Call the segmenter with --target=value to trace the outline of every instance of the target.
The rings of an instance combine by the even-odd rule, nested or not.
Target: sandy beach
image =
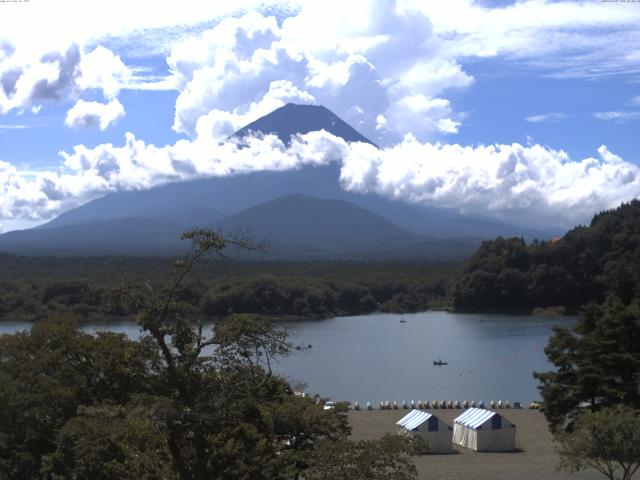
[[[596,471],[581,472],[572,475],[557,472],[558,457],[553,450],[552,438],[543,415],[539,411],[526,409],[520,410],[508,409],[498,411],[506,419],[516,425],[517,430],[516,439],[517,452],[507,453],[481,453],[455,446],[455,453],[446,455],[426,455],[415,458],[419,474],[419,479],[462,480],[478,479],[483,480],[511,479],[518,480],[557,480],[562,479],[593,480],[605,478]],[[396,410],[350,411],[349,417],[352,428],[352,436],[355,440],[376,438],[388,433],[397,433],[395,422],[408,413],[408,410]],[[462,410],[438,410],[430,411],[452,426],[452,419],[460,414]],[[634,479],[640,476],[635,474]]]

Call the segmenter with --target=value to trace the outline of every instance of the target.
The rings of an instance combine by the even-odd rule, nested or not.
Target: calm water
[[[554,325],[572,326],[576,319],[493,315],[452,314],[443,312],[427,312],[407,315],[376,314],[288,324],[293,343],[314,346],[310,350],[294,353],[279,362],[274,368],[293,382],[307,382],[307,391],[336,399],[367,401],[391,400],[482,399],[486,402],[493,399],[527,402],[539,398],[537,383],[532,376],[533,370],[542,371],[550,369],[543,351]],[[88,324],[85,329],[91,332],[108,329],[125,333],[134,339],[138,337],[140,331],[134,323]],[[29,323],[0,323],[0,333],[8,333],[27,328]],[[433,360],[441,359],[449,364],[441,367],[433,366]]]

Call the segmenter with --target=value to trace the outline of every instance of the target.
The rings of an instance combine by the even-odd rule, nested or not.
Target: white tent
[[[417,410],[413,410],[396,423],[402,432],[412,432],[419,435],[425,439],[431,452],[436,453],[448,453],[452,452],[452,428],[433,414],[423,411]]]
[[[497,412],[483,409],[472,408],[467,410],[459,416],[454,419],[453,438],[453,443],[478,451],[510,451],[515,450],[515,445],[516,427],[501,416]]]

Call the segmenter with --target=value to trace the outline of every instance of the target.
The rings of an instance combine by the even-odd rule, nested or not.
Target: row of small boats
[[[400,404],[396,401],[379,401],[378,410],[407,409],[450,409],[487,408],[483,400],[478,402],[465,400],[463,402],[450,400],[418,401],[411,400],[410,402],[402,401]],[[489,403],[489,408],[494,409],[507,409],[512,407],[510,401],[497,400],[499,401],[491,400]],[[357,401],[353,405],[353,409],[358,410],[363,409]],[[373,410],[373,406],[371,402],[366,402],[366,410]],[[513,402],[513,408],[521,408],[520,402]]]

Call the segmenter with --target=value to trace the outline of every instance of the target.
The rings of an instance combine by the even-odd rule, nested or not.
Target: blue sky
[[[640,154],[637,140],[640,118],[640,4],[534,0],[508,1],[357,0],[348,4],[307,1],[186,2],[178,6],[141,1],[133,5],[118,0],[97,10],[90,2],[64,1],[0,5],[0,231],[37,225],[69,209],[110,192],[151,187],[172,181],[251,170],[294,168],[307,163],[342,162],[342,188],[389,196],[405,201],[454,208],[467,213],[541,227],[566,227],[587,221],[594,212],[640,196]],[[268,138],[257,140],[250,154],[218,145],[228,134],[287,102],[324,104],[384,148],[376,152],[323,135],[302,137],[293,151]]]

